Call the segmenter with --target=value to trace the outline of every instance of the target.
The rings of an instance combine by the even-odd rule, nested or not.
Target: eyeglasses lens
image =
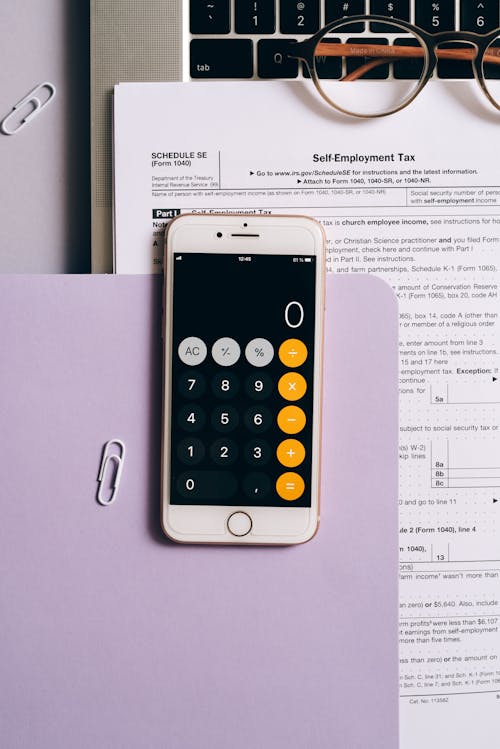
[[[394,112],[414,96],[425,73],[427,54],[423,41],[413,33],[393,22],[383,23],[383,33],[377,29],[377,24],[366,22],[366,33],[361,37],[352,36],[352,23],[339,24],[319,41],[314,51],[314,64],[317,82],[323,96],[334,106],[346,112],[360,116],[377,116]]]
[[[486,50],[483,62],[483,73],[485,85],[489,94],[500,108],[500,36],[497,36]]]

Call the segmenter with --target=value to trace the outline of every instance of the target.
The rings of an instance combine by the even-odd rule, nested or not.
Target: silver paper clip
[[[115,501],[119,487],[125,456],[125,444],[120,439],[112,439],[105,444],[100,467],[97,479],[98,483],[97,500],[101,505],[106,506],[110,505]],[[105,497],[102,495],[105,478],[109,463],[115,463],[115,472],[112,481],[109,485],[111,489],[111,493],[109,497]],[[120,449],[120,454],[112,453],[110,451],[112,445],[117,445]]]
[[[13,135],[17,133],[37,116],[42,109],[53,99],[56,93],[56,88],[51,82],[42,82],[34,88],[13,107],[11,111],[0,123],[0,131],[7,135]],[[19,120],[19,114],[18,110],[25,105],[31,105],[32,109],[19,121],[16,127],[9,127],[9,120],[14,119],[16,114]],[[41,99],[40,95],[45,88],[49,94],[48,98]]]

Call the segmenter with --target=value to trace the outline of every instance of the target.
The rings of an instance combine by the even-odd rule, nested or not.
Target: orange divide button
[[[281,362],[288,367],[299,367],[305,362],[308,353],[306,345],[301,340],[292,338],[286,340],[280,345],[278,354]]]

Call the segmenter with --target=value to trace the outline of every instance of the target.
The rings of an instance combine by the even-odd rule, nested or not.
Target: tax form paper
[[[320,219],[328,236],[328,269],[335,274],[376,274],[392,284],[400,304],[400,607],[401,749],[420,749],[424,746],[485,749],[499,730],[500,662],[500,525],[500,457],[499,306],[498,302],[500,203],[498,139],[500,116],[489,105],[474,81],[430,82],[412,105],[392,116],[366,121],[342,116],[325,106],[303,82],[175,84],[121,84],[115,88],[115,263],[117,273],[160,271],[164,228],[169,219],[183,212],[305,213]]]

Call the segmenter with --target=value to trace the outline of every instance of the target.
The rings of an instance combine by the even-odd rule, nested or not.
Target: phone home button
[[[235,536],[240,537],[247,535],[250,531],[252,527],[252,519],[246,512],[238,511],[231,514],[228,518],[227,523],[227,527],[230,533]]]

